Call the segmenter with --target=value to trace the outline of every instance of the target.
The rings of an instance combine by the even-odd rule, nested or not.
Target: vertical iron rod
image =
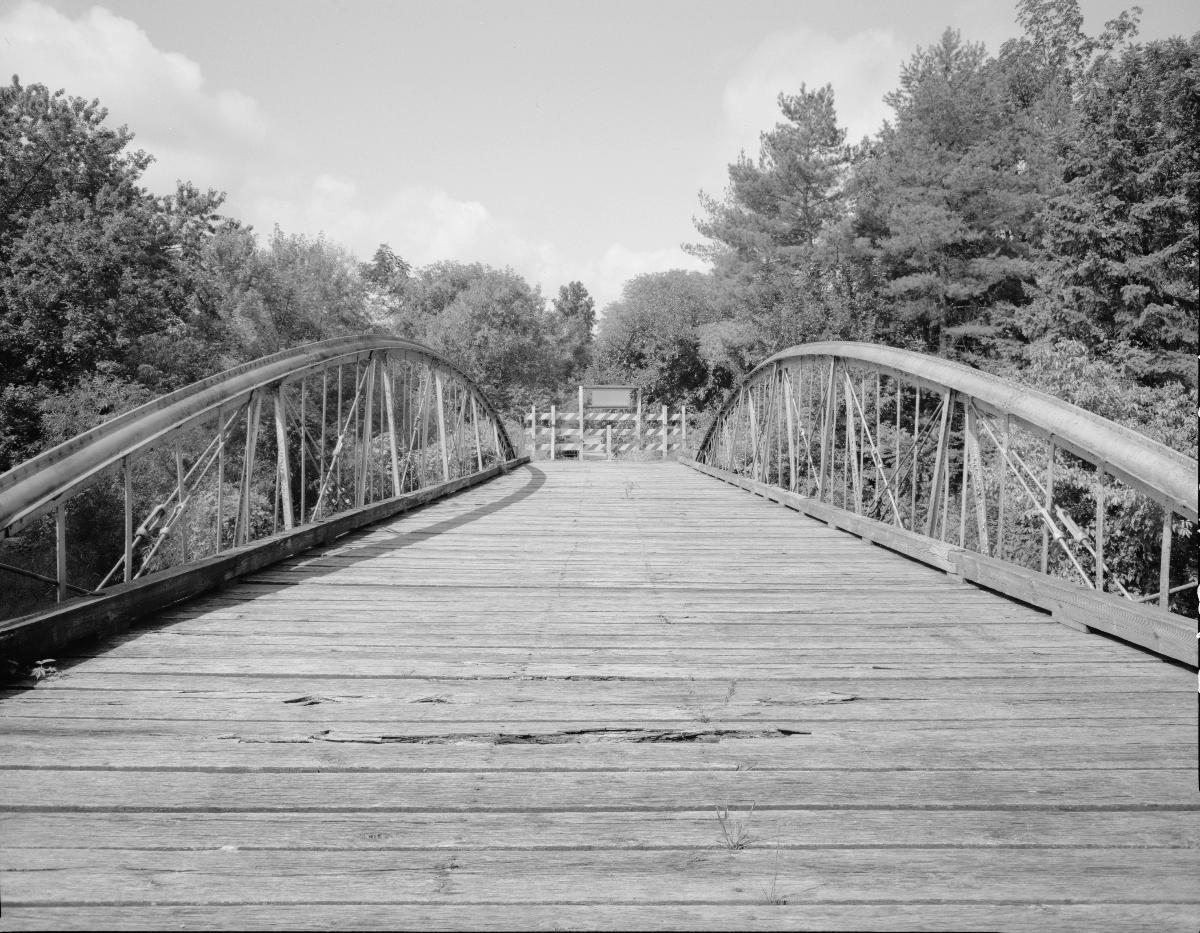
[[[896,386],[895,416],[896,420],[894,446],[894,466],[892,483],[895,487],[896,494],[901,496],[901,479],[900,475],[901,461],[901,445],[902,429],[901,425],[902,405],[902,383],[898,376],[895,380]],[[898,524],[903,525],[898,505],[896,519]]]
[[[262,396],[261,390],[254,390],[247,404],[245,450],[243,460],[243,474],[239,494],[239,504],[238,523],[235,528],[235,544],[244,544],[249,541],[250,523],[250,499],[252,488],[254,462],[256,453]]]
[[[328,370],[326,367],[322,372],[321,411],[320,445],[318,469],[318,480],[319,482],[325,477],[325,466],[327,435]]]
[[[1106,464],[1102,461],[1096,464],[1095,507],[1095,588],[1102,593],[1105,587],[1104,543],[1105,527],[1105,480]]]
[[[56,539],[56,578],[57,582],[56,597],[56,602],[61,602],[68,598],[67,564],[67,536],[65,503],[61,500],[56,504],[55,517]],[[128,568],[128,559],[125,564]]]
[[[133,545],[133,494],[131,462],[131,457],[126,455],[123,459],[124,493],[124,582],[132,581]]]
[[[874,438],[875,446],[880,454],[879,462],[875,464],[875,477],[873,487],[874,497],[878,497],[880,493],[880,488],[884,483],[882,475],[882,446],[883,442],[881,430],[882,423],[881,402],[881,385],[882,375],[879,371],[875,371],[875,398],[876,430]]]
[[[964,403],[965,413],[965,454],[970,466],[970,486],[974,501],[977,533],[977,550],[984,555],[990,555],[990,544],[988,530],[986,491],[982,461],[981,444],[978,429],[978,414],[971,400],[967,399]],[[968,482],[964,480],[963,496],[965,501]]]
[[[388,432],[392,494],[393,498],[401,494],[401,477],[399,463],[395,402],[394,369],[390,365],[390,359],[385,356],[383,377],[384,401]]]
[[[775,397],[775,417],[774,421],[776,454],[776,472],[775,485],[783,485],[783,453],[784,445],[783,441],[784,413],[781,406],[786,403],[783,379],[786,371],[776,365],[776,377],[773,381],[773,389]]]
[[[961,451],[962,461],[960,472],[960,507],[958,541],[958,547],[965,547],[968,483],[970,474],[968,449],[970,433],[966,422],[969,416],[970,403],[969,398],[964,397],[962,402],[963,410],[963,427]]]
[[[851,472],[851,480],[854,499],[853,504],[856,514],[862,514],[863,474],[862,448],[864,443],[862,431],[866,417],[861,408],[852,381],[848,372],[844,374],[845,407],[846,411],[845,421],[847,449]]]
[[[429,421],[428,404],[432,378],[430,372],[426,371],[420,375],[421,396],[418,414],[420,429],[420,455],[418,461],[418,488],[424,487],[426,479]]]
[[[778,480],[779,485],[791,491],[795,491],[795,475],[797,471],[795,463],[795,441],[794,434],[796,422],[794,407],[794,379],[790,365],[781,369],[780,402],[781,406],[780,417],[780,444],[787,467],[786,471],[781,470]]]
[[[846,432],[845,442],[843,446],[842,471],[842,499],[841,508],[846,509],[849,503],[849,463],[851,442],[850,433],[850,425],[846,421]],[[848,412],[849,406],[848,401],[843,403]],[[836,423],[835,425],[835,440],[836,438]]]
[[[299,520],[300,524],[304,524],[306,511],[306,468],[308,447],[306,441],[308,435],[307,430],[306,407],[306,379],[302,378],[300,382],[299,437],[300,477],[300,501]]]
[[[336,408],[336,419],[339,435],[343,432],[342,423],[343,395],[343,367],[340,363],[338,367]],[[336,479],[337,497],[340,501],[342,476],[341,465],[341,458],[339,457],[334,467],[336,471]],[[355,379],[356,389],[357,391],[357,366],[356,364]]]
[[[800,416],[799,420],[802,427],[805,452],[805,476],[804,487],[806,495],[812,495],[813,488],[811,438],[812,414],[812,366],[807,367],[808,375],[806,380],[806,369],[803,358],[800,362],[799,379],[800,395],[799,404]]]
[[[910,526],[915,530],[917,526],[917,498],[919,477],[917,447],[920,431],[920,414],[921,388],[919,384],[915,386],[913,428],[912,436],[913,442],[912,471],[910,497]]]
[[[484,467],[483,452],[479,428],[479,421],[478,410],[475,396],[472,392],[470,399],[475,446],[477,466],[478,471],[482,471]]]
[[[294,517],[290,483],[290,461],[287,442],[287,426],[285,401],[283,393],[283,386],[278,386],[274,397],[277,452],[277,465],[276,474],[277,496],[282,511],[284,530],[292,530],[294,526]],[[303,459],[303,450],[301,450],[301,459]]]
[[[182,563],[186,563],[188,559],[187,527],[184,514],[185,502],[185,472],[183,466],[183,459],[182,450],[176,445],[175,452],[175,457],[177,480],[178,521],[181,525],[180,542],[180,558]]]
[[[1008,500],[1007,488],[1008,470],[1008,452],[1011,436],[1011,416],[1006,415],[1004,421],[1000,447],[999,476],[999,492],[996,555],[1000,560],[1006,560],[1006,528]]]
[[[449,481],[450,475],[446,433],[445,428],[443,382],[442,375],[438,369],[434,373],[436,396],[438,440],[441,455],[442,473],[443,481]]]
[[[373,425],[373,411],[375,380],[378,362],[374,356],[369,356],[366,362],[365,385],[363,391],[363,413],[359,443],[356,472],[355,504],[359,509],[366,504],[370,482],[371,454],[371,437]]]
[[[861,398],[861,403],[857,427],[858,431],[856,504],[855,508],[856,512],[861,513],[863,502],[863,489],[865,485],[865,443],[866,417],[865,410],[867,402],[867,394],[866,387],[867,377],[865,371],[860,377],[859,393],[855,398]],[[849,392],[853,392],[852,383]]]
[[[1045,487],[1045,497],[1044,506],[1046,514],[1053,514],[1053,501],[1055,473],[1055,461],[1056,445],[1052,434],[1049,441],[1049,446],[1047,462],[1047,475]],[[1043,524],[1042,533],[1042,544],[1040,569],[1043,574],[1048,573],[1049,559],[1049,541],[1050,535],[1048,527]]]
[[[225,472],[225,431],[222,408],[218,408],[217,417],[218,439],[218,455],[216,501],[216,552],[220,554],[223,544],[223,483]]]
[[[953,406],[954,394],[952,390],[948,390],[943,396],[937,450],[933,474],[931,480],[925,528],[926,537],[937,537],[939,512],[943,515],[941,527],[944,535],[944,500],[943,487],[948,492],[947,466],[949,446],[950,422],[950,414]]]
[[[819,500],[825,500],[833,504],[832,484],[835,466],[832,447],[835,425],[836,391],[837,391],[835,378],[836,358],[831,356],[824,401],[824,416],[822,422],[821,456],[820,469],[817,480],[817,496]]]
[[[1159,586],[1159,595],[1158,599],[1159,607],[1165,610],[1169,610],[1170,578],[1170,570],[1173,530],[1173,510],[1168,503],[1164,508],[1160,557]]]

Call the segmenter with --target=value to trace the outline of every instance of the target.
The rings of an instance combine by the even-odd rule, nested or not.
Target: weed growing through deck
[[[762,888],[765,903],[769,905],[784,905],[788,903],[787,896],[782,892],[778,890],[779,860],[779,845],[777,842],[774,863],[774,870],[768,886]]]
[[[753,815],[755,804],[752,803],[750,810],[744,819],[738,820],[731,817],[728,804],[723,809],[719,807],[715,808],[716,816],[722,835],[722,845],[731,850],[742,850],[749,844],[751,837],[749,830],[749,824]]]
[[[60,673],[55,665],[55,659],[49,658],[36,661],[30,671],[30,675],[35,681],[39,681],[56,676]]]

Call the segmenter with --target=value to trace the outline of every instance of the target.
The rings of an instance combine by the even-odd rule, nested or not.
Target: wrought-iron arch
[[[695,457],[698,466],[740,483],[785,491],[789,504],[950,571],[1043,606],[1075,624],[1098,628],[1195,664],[1194,626],[1183,616],[1195,610],[1195,548],[1172,548],[1176,538],[1191,542],[1197,518],[1196,460],[1123,426],[1051,396],[951,361],[885,346],[848,342],[826,342],[791,347],[762,362],[726,399],[707,430]],[[1159,531],[1158,574],[1114,567],[1105,524],[1115,503],[1156,513]]]
[[[348,529],[491,476],[521,461],[499,414],[475,382],[458,366],[424,344],[388,336],[355,336],[322,341],[240,365],[135,408],[0,474],[0,575],[16,581],[30,599],[8,601],[26,611],[39,594],[65,604],[49,613],[57,618],[96,615],[80,608],[117,589],[127,605],[129,592],[172,575],[220,567],[207,577],[230,575],[230,556],[245,561],[250,550],[276,559]],[[47,628],[36,612],[0,625],[0,650],[18,645],[29,631]],[[89,496],[120,512],[120,529],[105,535],[109,519]],[[99,553],[71,554],[72,535]],[[149,611],[162,600],[152,598],[138,611]]]

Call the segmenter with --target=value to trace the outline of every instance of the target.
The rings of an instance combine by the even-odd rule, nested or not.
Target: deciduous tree
[[[564,349],[571,357],[569,378],[579,377],[591,362],[592,350],[596,320],[595,301],[580,281],[574,281],[560,287],[558,296],[553,301],[554,310],[558,318]]]

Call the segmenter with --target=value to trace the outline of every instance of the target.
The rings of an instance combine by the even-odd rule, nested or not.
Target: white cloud
[[[583,281],[601,306],[618,298],[623,282],[634,275],[673,268],[702,269],[703,264],[677,249],[634,250],[615,242],[598,257],[567,256],[559,246],[531,233],[514,220],[496,216],[483,202],[456,198],[452,192],[420,184],[369,189],[331,170],[313,174],[288,166],[286,132],[271,126],[254,99],[238,91],[212,88],[198,63],[179,53],[160,50],[136,23],[97,6],[73,20],[42,2],[26,2],[0,15],[0,41],[6,70],[17,73],[24,84],[40,83],[88,99],[97,98],[110,110],[109,125],[127,124],[135,134],[134,148],[143,148],[157,158],[143,179],[150,189],[167,194],[179,178],[229,192],[225,210],[267,234],[277,223],[286,233],[324,234],[366,259],[384,241],[415,266],[442,260],[478,261],[501,267],[510,266],[553,298],[559,286],[575,279]]]
[[[43,3],[25,2],[0,18],[6,72],[18,74],[24,84],[42,83],[52,90],[63,88],[70,95],[99,100],[109,109],[109,125],[127,124],[135,134],[134,146],[156,155],[156,163],[146,172],[145,183],[155,191],[170,192],[177,178],[192,179],[199,186],[234,190],[244,181],[246,157],[262,144],[267,132],[253,99],[239,92],[208,88],[199,65],[184,55],[158,50],[136,23],[95,6],[74,21]]]
[[[867,29],[840,41],[806,27],[772,35],[760,42],[726,86],[723,97],[723,108],[734,153],[743,147],[749,156],[757,156],[759,134],[772,128],[782,119],[777,102],[778,93],[796,93],[803,82],[811,89],[832,83],[840,124],[848,129],[848,141],[857,142],[865,135],[874,135],[891,111],[882,101],[884,94],[895,87],[901,65],[910,53],[890,30]]]
[[[707,263],[676,248],[634,251],[618,243],[610,246],[604,253],[592,272],[592,279],[595,283],[594,293],[599,308],[619,298],[623,283],[638,275],[675,269],[703,271],[709,267]]]
[[[352,180],[325,172],[307,184],[300,178],[258,179],[248,193],[245,219],[262,232],[277,224],[287,232],[323,233],[361,256],[369,257],[380,243],[386,242],[399,254],[415,265],[468,256],[472,248],[503,242],[499,224],[479,202],[458,200],[442,190],[417,186],[400,188],[381,198],[364,196]]]
[[[636,250],[619,243],[610,244],[598,258],[582,260],[567,257],[554,244],[529,234],[518,222],[494,216],[481,202],[458,199],[440,189],[416,186],[400,188],[382,199],[369,199],[351,180],[330,174],[317,176],[303,195],[295,198],[296,180],[278,179],[271,183],[280,190],[250,197],[246,217],[262,233],[277,223],[286,231],[321,232],[363,257],[369,257],[380,243],[388,243],[395,252],[417,267],[444,260],[479,261],[498,267],[511,267],[533,284],[540,284],[547,299],[555,296],[559,286],[573,280],[582,281],[601,307],[619,298],[624,282],[636,275],[676,268],[701,270],[706,264],[676,248]]]

